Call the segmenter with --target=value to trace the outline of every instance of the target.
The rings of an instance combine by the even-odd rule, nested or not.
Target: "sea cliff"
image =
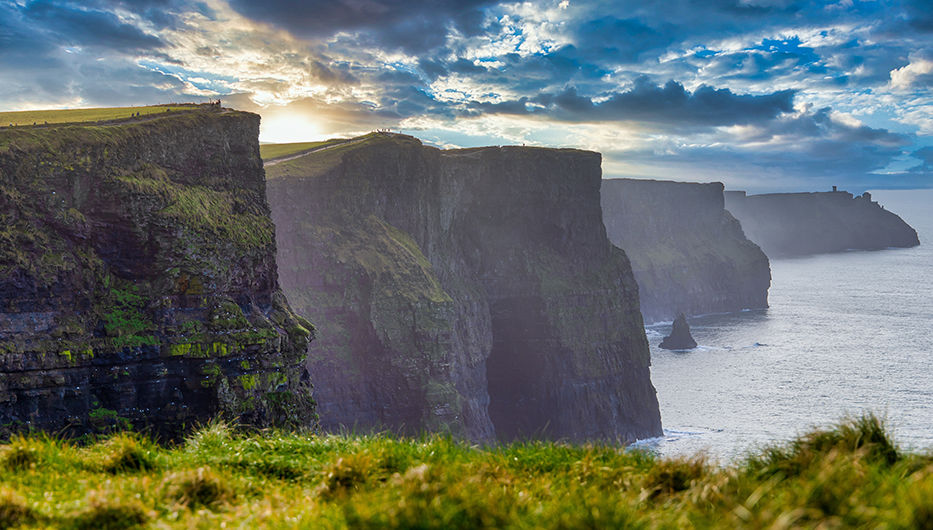
[[[0,130],[0,423],[2,430],[39,429],[81,433],[130,424],[171,438],[186,428],[220,414],[254,425],[311,425],[315,416],[303,364],[313,327],[292,312],[278,286],[273,227],[265,197],[264,174],[258,150],[258,115],[203,106],[141,118],[107,123],[7,128]]]
[[[741,222],[749,238],[757,243],[771,258],[797,256],[853,250],[876,250],[894,247],[911,247],[919,245],[917,232],[893,212],[886,210],[871,198],[867,192],[859,196],[843,191],[808,193],[788,193],[753,195],[740,192],[726,192],[726,206]]]
[[[277,231],[281,285],[298,312],[321,324],[311,352],[308,365],[315,377],[315,392],[323,428],[389,429],[409,433],[441,429],[479,442],[534,437],[576,440],[628,440],[661,434],[658,405],[649,375],[649,352],[638,307],[637,287],[624,253],[611,245],[605,235],[599,204],[600,155],[586,151],[508,147],[443,151],[423,146],[417,139],[400,135],[374,134],[268,167],[268,193]]]
[[[642,313],[646,322],[670,321],[680,313],[691,315],[767,307],[767,296],[771,278],[768,258],[759,247],[747,239],[738,221],[724,208],[723,185],[719,183],[696,183],[627,179],[607,179],[602,182],[601,199],[606,230],[611,241],[625,251],[631,261],[635,278],[638,283]]]

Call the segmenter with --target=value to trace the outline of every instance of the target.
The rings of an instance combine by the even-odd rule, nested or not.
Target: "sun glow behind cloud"
[[[908,178],[933,183],[923,149],[932,147],[933,116],[931,34],[923,0],[846,1],[828,9],[825,3],[805,0],[791,3],[714,1],[707,3],[673,0],[662,10],[634,0],[543,0],[536,2],[481,0],[408,0],[402,8],[390,0],[368,0],[365,14],[356,0],[336,0],[326,4],[265,0],[260,6],[247,0],[46,0],[0,5],[0,101],[7,109],[128,105],[221,98],[225,106],[262,114],[262,142],[307,141],[386,128],[401,129],[436,145],[452,147],[508,143],[592,149],[603,152],[605,175],[717,179],[730,184],[759,179],[763,189],[793,178],[832,179],[834,184],[869,179]],[[890,177],[893,167],[904,168],[901,176]]]
[[[283,112],[264,114],[261,121],[259,138],[260,142],[277,143],[283,143],[309,141],[322,140],[323,136],[320,125],[312,120],[309,115]]]

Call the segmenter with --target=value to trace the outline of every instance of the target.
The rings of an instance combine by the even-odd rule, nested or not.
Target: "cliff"
[[[768,258],[759,247],[747,239],[738,221],[724,208],[723,185],[719,183],[689,183],[666,181],[624,179],[605,179],[602,184],[601,200],[605,225],[610,240],[625,251],[630,260],[639,289],[642,313],[646,322],[669,321],[682,312],[691,315],[767,307],[767,296],[771,278]]]
[[[771,258],[797,256],[853,250],[875,250],[896,247],[912,247],[920,244],[916,231],[898,216],[872,201],[869,193],[858,196],[842,191],[831,192],[748,195],[743,192],[727,192],[725,205],[741,222],[749,238],[756,242]]]
[[[268,194],[277,230],[279,271],[283,288],[298,312],[322,324],[309,358],[323,428],[389,429],[410,433],[441,429],[478,441],[538,437],[576,440],[631,439],[660,434],[658,405],[649,375],[649,353],[638,308],[637,288],[624,253],[612,247],[605,236],[599,205],[600,155],[591,152],[510,147],[441,151],[402,135],[374,134],[268,167]]]
[[[128,423],[169,437],[221,413],[255,425],[312,424],[313,408],[302,364],[313,327],[291,311],[278,287],[273,226],[265,196],[263,168],[258,149],[259,116],[204,106],[151,117],[98,124],[6,128],[0,131],[0,423],[4,431],[31,428],[81,433]]]

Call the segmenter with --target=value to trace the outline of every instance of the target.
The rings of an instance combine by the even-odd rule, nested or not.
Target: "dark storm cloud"
[[[930,167],[917,166],[908,172],[892,172],[884,171],[893,159],[899,156],[911,140],[907,135],[894,133],[884,129],[845,123],[833,119],[829,108],[815,111],[784,115],[762,124],[751,126],[730,140],[712,144],[697,142],[679,147],[676,151],[655,150],[610,151],[603,154],[606,160],[621,160],[633,165],[660,168],[661,176],[667,171],[668,178],[708,180],[712,178],[724,180],[731,188],[749,188],[756,191],[815,189],[839,184],[864,190],[873,187],[930,187],[933,183]],[[916,158],[926,161],[933,153],[923,149],[912,154]],[[614,176],[640,176],[636,175],[609,175]]]
[[[894,133],[882,128],[874,128],[863,125],[852,125],[833,120],[830,108],[822,108],[817,111],[784,117],[761,125],[740,139],[745,143],[760,143],[769,142],[779,139],[793,138],[804,139],[808,142],[829,140],[839,145],[852,144],[856,149],[875,148],[884,150],[887,155],[899,155],[900,147],[909,143],[906,135]],[[840,148],[826,149],[825,143],[820,150],[831,157]]]
[[[920,172],[921,171],[928,172],[933,172],[933,147],[925,147],[911,153],[911,157],[921,160],[921,164],[913,168],[912,171]]]
[[[721,1],[699,2],[688,0],[645,1],[597,1],[578,3],[581,18],[567,25],[587,63],[598,65],[649,63],[669,50],[688,50],[699,46],[697,53],[669,62],[667,68],[675,70],[672,74],[695,74],[701,67],[705,77],[714,84],[716,79],[754,82],[786,76],[808,74],[807,83],[814,84],[863,86],[885,84],[889,70],[902,66],[908,53],[929,44],[927,34],[933,26],[933,11],[928,0],[884,0],[877,2],[853,1],[850,6],[821,1]],[[825,32],[850,30],[852,25],[870,29],[867,34],[854,35],[844,44],[832,39],[815,47],[805,45],[793,33],[795,29],[826,28]],[[763,39],[743,50],[718,50],[714,44],[730,38],[744,38],[758,34]],[[857,79],[846,74],[857,69]]]
[[[53,42],[40,33],[29,27],[24,21],[20,12],[11,5],[0,5],[0,65],[4,70],[20,72],[42,70],[56,67],[59,63],[58,59],[50,56],[58,49]]]
[[[634,87],[629,91],[612,93],[596,102],[593,98],[579,95],[575,88],[571,87],[557,94],[543,94],[533,98],[492,104],[478,103],[471,105],[474,110],[487,113],[506,114],[543,114],[564,121],[585,122],[630,121],[670,125],[695,126],[706,127],[764,122],[793,110],[794,91],[786,90],[764,95],[751,95],[735,94],[731,90],[702,86],[691,92],[673,80],[660,87],[643,77],[636,80]]]
[[[933,32],[933,9],[930,4],[929,0],[907,0],[905,3],[905,11],[907,15],[906,19],[911,27],[923,32]]]
[[[360,32],[359,38],[371,45],[414,52],[429,50],[444,44],[448,25],[467,35],[480,33],[483,17],[480,9],[496,2],[492,0],[419,0],[271,0],[260,2],[249,0],[231,0],[231,5],[245,16],[280,26],[299,36],[322,38],[341,32]]]
[[[84,9],[71,4],[54,2],[45,0],[39,0],[28,3],[21,11],[24,19],[39,26],[62,44],[111,48],[123,51],[148,51],[162,47],[164,43],[158,37],[145,33],[135,26],[122,22],[114,13],[92,9]]]
[[[229,0],[232,8],[249,19],[290,31],[300,42],[235,19],[236,31],[211,34],[230,12],[224,5],[191,0],[0,0],[0,99],[7,104],[134,104],[193,99],[190,85],[239,93],[223,98],[246,108],[307,114],[333,134],[402,124],[409,117],[450,127],[452,143],[469,128],[459,119],[527,115],[532,128],[559,130],[565,123],[599,123],[598,129],[617,127],[677,141],[631,155],[657,167],[737,168],[758,175],[766,167],[786,176],[797,174],[837,180],[883,178],[871,172],[921,164],[909,170],[915,180],[930,173],[930,142],[899,120],[911,110],[919,121],[933,78],[919,62],[933,46],[933,11],[928,0],[891,0],[839,2],[800,0],[573,0],[563,9],[553,0],[522,4],[492,0],[267,0]],[[223,67],[204,69],[204,58],[226,59],[249,55],[256,63],[242,71],[222,60]],[[891,130],[835,121],[826,104]],[[259,107],[257,101],[287,101],[296,94],[316,94],[285,106]],[[913,63],[893,86],[890,73]],[[196,78],[223,79],[224,83],[200,83]],[[508,120],[488,120],[492,129]]]
[[[128,106],[137,105],[142,101],[158,103],[166,103],[179,100],[179,94],[185,91],[186,87],[181,81],[174,77],[153,71],[141,69],[133,63],[125,63],[114,65],[103,65],[98,62],[92,62],[78,67],[77,76],[86,82],[75,83],[75,88],[71,89],[72,94],[93,104],[111,106]],[[120,79],[122,83],[92,83],[87,81],[103,78]],[[184,97],[185,102],[195,99],[203,100],[203,98]]]
[[[138,13],[144,18],[147,11],[156,10],[164,14],[172,4],[172,0],[126,0],[119,2],[88,1],[84,2],[38,0],[24,3],[5,3],[0,6],[0,83],[3,87],[3,97],[7,104],[21,102],[33,105],[37,103],[59,104],[79,100],[84,105],[128,105],[179,100],[188,87],[175,77],[140,68],[136,60],[143,55],[169,63],[175,60],[159,50],[166,44],[162,39],[120,19],[110,8],[119,8]]]
[[[635,18],[618,18],[611,16],[602,16],[596,19],[587,21],[579,25],[577,32],[578,36],[586,36],[584,51],[588,55],[603,57],[622,62],[634,62],[645,55],[665,48],[676,40],[676,28],[664,22],[659,22],[655,28]]]

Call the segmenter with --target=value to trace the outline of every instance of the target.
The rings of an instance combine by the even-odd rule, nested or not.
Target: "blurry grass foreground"
[[[176,447],[164,447],[134,433],[119,433],[84,446],[42,435],[15,437],[0,448],[0,527],[119,528],[148,527],[386,528],[933,528],[933,455],[905,453],[894,444],[878,418],[870,415],[845,421],[831,429],[815,431],[724,466],[714,466],[699,458],[668,459],[611,445],[574,446],[550,442],[528,442],[483,449],[439,435],[407,440],[388,436],[310,435],[272,431],[243,433],[222,422],[212,422]]]

